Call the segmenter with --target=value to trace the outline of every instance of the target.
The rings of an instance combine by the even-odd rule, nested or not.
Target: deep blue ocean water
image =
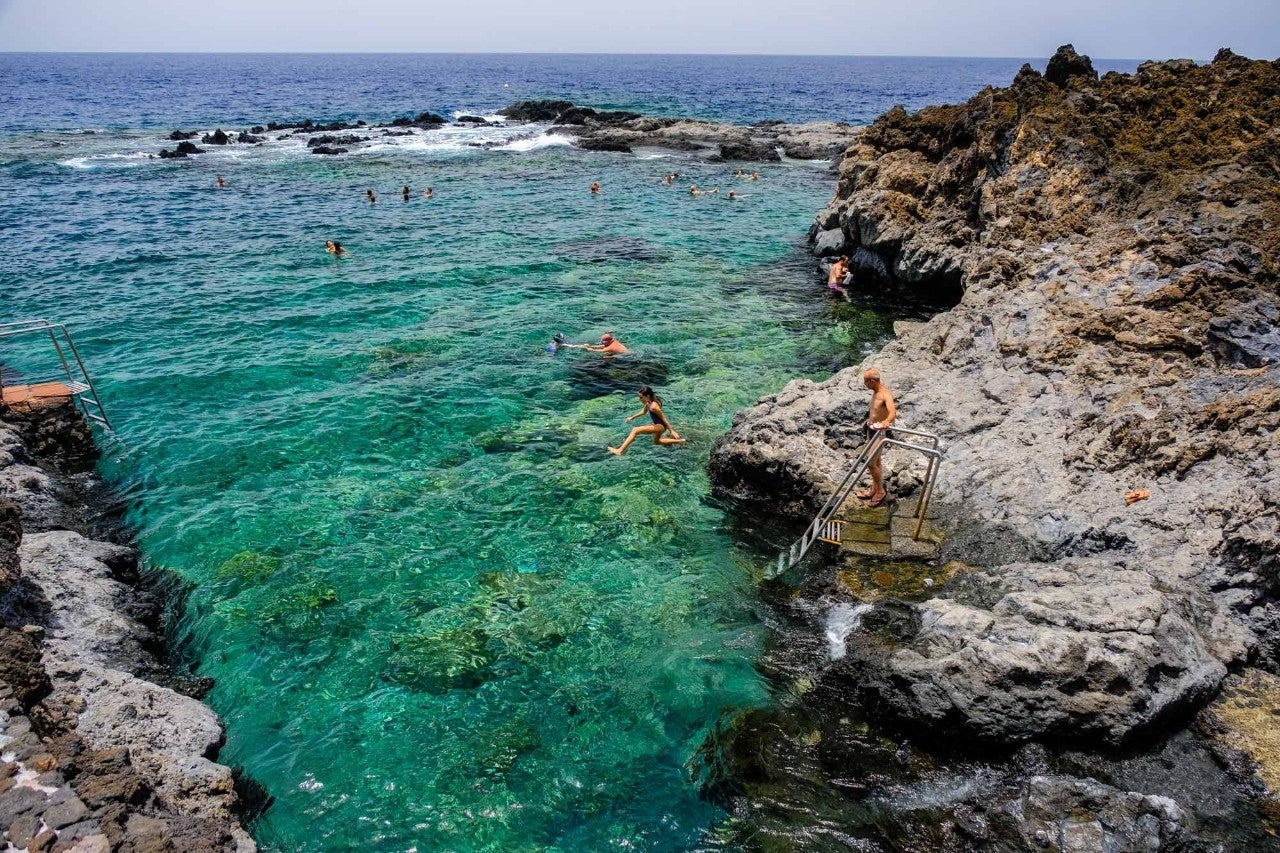
[[[275,799],[252,830],[268,848],[287,850],[685,850],[709,847],[719,812],[698,795],[697,747],[725,713],[775,700],[753,665],[762,635],[753,593],[771,543],[743,541],[736,520],[708,496],[705,460],[736,410],[798,376],[822,378],[887,340],[893,316],[883,309],[830,303],[802,246],[806,227],[834,189],[825,163],[764,165],[758,183],[736,183],[732,168],[671,151],[626,155],[581,152],[535,127],[453,128],[371,141],[336,159],[311,155],[298,137],[217,149],[182,162],[154,159],[171,128],[236,129],[280,119],[384,121],[417,112],[488,115],[518,98],[555,97],[603,108],[748,122],[766,119],[867,121],[889,107],[955,101],[1011,79],[1023,60],[590,56],[0,55],[1,321],[42,315],[71,325],[118,429],[101,470],[130,500],[129,518],[148,564],[178,572],[194,589],[175,637],[200,673],[218,680],[208,700],[228,724],[223,761],[243,765]],[[653,383],[689,444],[675,450],[639,443],[621,460],[604,451],[623,437],[639,381]],[[542,348],[554,331],[588,341],[611,329],[636,351],[629,367]],[[36,378],[51,366],[41,346],[5,347],[0,359]],[[723,194],[696,199],[659,182],[671,170]],[[352,250],[340,261],[323,252],[332,237]]]

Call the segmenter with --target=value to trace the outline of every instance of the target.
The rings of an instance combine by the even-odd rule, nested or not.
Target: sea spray
[[[847,651],[846,640],[849,634],[859,628],[863,615],[872,609],[873,605],[868,603],[851,604],[847,603],[839,603],[828,612],[826,626],[826,636],[831,660],[838,660],[844,657]]]

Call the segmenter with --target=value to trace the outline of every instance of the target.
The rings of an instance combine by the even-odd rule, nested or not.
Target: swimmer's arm
[[[654,410],[662,422],[662,423],[671,434],[671,438],[680,438],[680,436],[663,412],[660,404],[655,403]]]

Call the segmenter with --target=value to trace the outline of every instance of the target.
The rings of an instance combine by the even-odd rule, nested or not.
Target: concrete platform
[[[889,501],[879,507],[869,508],[857,500],[848,500],[836,517],[843,522],[840,548],[863,556],[927,560],[937,558],[943,537],[933,524],[934,519],[927,515],[919,539],[912,538],[917,521],[918,495],[901,501]]]
[[[23,411],[56,404],[70,400],[73,395],[72,388],[61,382],[46,382],[30,385],[13,385],[2,387],[2,397],[4,406],[19,411]]]

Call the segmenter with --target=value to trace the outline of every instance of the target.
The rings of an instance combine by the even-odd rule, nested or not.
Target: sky
[[[219,0],[189,3],[181,0],[0,0],[0,51],[365,52],[697,53],[1045,57],[1066,42],[1097,58],[1210,58],[1223,45],[1251,58],[1280,58],[1280,0],[968,0],[492,0]]]

